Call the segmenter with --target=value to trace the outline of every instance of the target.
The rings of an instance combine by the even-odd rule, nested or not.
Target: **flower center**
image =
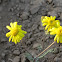
[[[54,25],[56,23],[54,21],[50,20],[49,23],[50,25]]]
[[[18,31],[18,29],[17,28],[13,28],[11,31],[11,33],[13,36],[17,35]]]

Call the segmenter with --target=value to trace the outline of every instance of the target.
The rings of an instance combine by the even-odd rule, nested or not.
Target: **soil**
[[[61,22],[62,18],[62,0],[0,0],[0,62],[33,62],[26,57],[25,56],[26,51],[28,54],[28,52],[35,57],[49,45],[55,40],[53,40],[54,38],[53,36],[47,35],[45,34],[44,29],[41,25],[41,16],[54,16],[58,17],[55,19],[59,19],[61,23],[62,26],[62,20]],[[19,25],[20,25],[24,26],[21,28],[26,31],[27,31],[27,33],[23,39],[22,38],[22,42],[19,43],[15,45],[15,44],[11,42],[9,44],[8,38],[6,38],[5,34],[9,31],[6,28],[6,26],[10,24],[10,22],[14,22],[17,21]],[[59,44],[55,43],[56,44],[52,45],[53,46],[48,49],[53,49],[53,48],[55,49],[54,53],[51,52],[46,55],[38,60],[40,62],[62,62],[62,44],[58,43]],[[37,47],[40,46],[39,48]]]

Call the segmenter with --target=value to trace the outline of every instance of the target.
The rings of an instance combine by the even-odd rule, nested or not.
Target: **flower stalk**
[[[55,41],[51,44],[44,50],[36,56],[36,58],[40,56],[42,54],[48,49],[55,43],[57,42]]]

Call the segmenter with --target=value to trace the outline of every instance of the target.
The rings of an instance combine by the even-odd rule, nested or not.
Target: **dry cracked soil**
[[[44,29],[41,25],[41,20],[40,22],[41,16],[54,16],[58,17],[55,19],[59,19],[61,23],[62,26],[62,0],[0,0],[0,62],[32,62],[31,60],[26,57],[25,56],[26,51],[28,54],[28,52],[35,57],[36,57],[36,55],[40,53],[42,51],[55,40],[52,39],[55,37],[48,35],[46,35],[44,31]],[[11,42],[9,44],[8,38],[6,38],[5,34],[9,31],[6,29],[6,25],[9,25],[11,21],[12,22],[13,22],[17,21],[19,25],[20,25],[24,26],[21,28],[26,31],[27,31],[27,33],[23,39],[22,40],[22,44],[21,42],[15,45],[15,44]],[[54,43],[56,44],[52,45],[53,46],[48,49],[53,49],[54,47],[55,51],[53,53],[51,52],[46,55],[38,60],[38,62],[62,62],[62,44],[60,44]]]

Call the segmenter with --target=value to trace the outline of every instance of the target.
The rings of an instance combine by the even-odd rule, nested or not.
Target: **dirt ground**
[[[41,16],[56,16],[58,20],[59,19],[61,23],[62,26],[62,20],[61,22],[62,18],[62,0],[0,0],[0,62],[33,62],[30,59],[29,60],[25,54],[25,53],[29,53],[28,52],[35,57],[36,57],[36,55],[40,53],[42,51],[55,40],[52,39],[55,37],[48,35],[46,35],[42,26],[41,25],[41,20],[40,22]],[[6,38],[5,34],[9,31],[6,29],[6,25],[9,25],[11,21],[12,22],[13,22],[17,21],[19,25],[20,25],[24,26],[21,28],[26,31],[27,31],[27,33],[23,39],[22,40],[22,44],[21,42],[16,45],[15,44],[11,42],[9,44],[8,38]],[[53,49],[54,47],[55,51],[53,52],[54,53],[50,52],[46,55],[38,60],[38,62],[62,62],[62,44],[58,44],[56,43],[50,48],[48,49]]]

